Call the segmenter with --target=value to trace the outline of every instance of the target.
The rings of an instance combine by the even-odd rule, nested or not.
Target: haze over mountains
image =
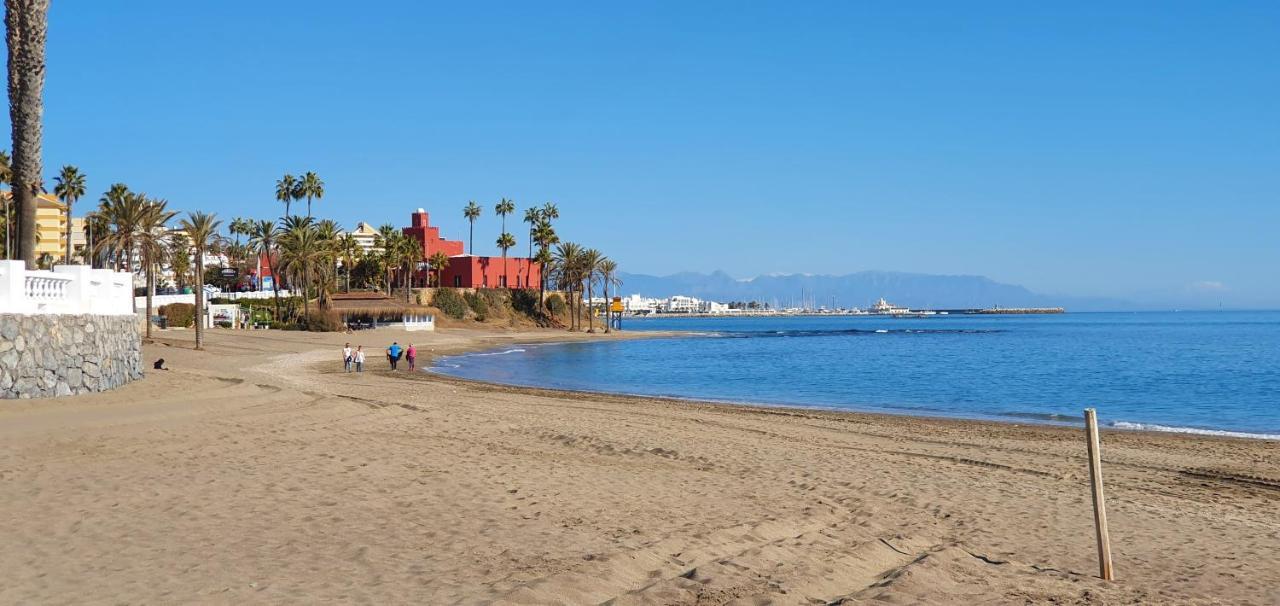
[[[1134,309],[1133,303],[1113,299],[1048,295],[1033,292],[1022,286],[1000,283],[983,276],[953,276],[881,271],[865,271],[844,275],[808,275],[804,274],[766,275],[744,280],[737,279],[720,270],[709,274],[686,272],[665,276],[621,273],[622,293],[634,293],[649,297],[684,295],[723,302],[756,300],[781,308],[796,306],[867,307],[883,296],[893,304],[922,308],[1051,307],[1061,306],[1073,311]]]

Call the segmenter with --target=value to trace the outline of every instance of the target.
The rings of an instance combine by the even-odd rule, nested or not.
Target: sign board
[[[238,276],[238,270],[234,268],[222,268],[219,273],[224,278],[234,278]]]
[[[262,290],[272,290],[274,281],[272,276],[264,276],[259,278],[259,288]]]
[[[610,311],[613,312],[620,313],[624,311],[624,308],[622,302],[618,300],[614,300],[610,305]]]

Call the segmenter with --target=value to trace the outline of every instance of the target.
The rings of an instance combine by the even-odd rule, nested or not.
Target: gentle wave
[[[485,352],[466,354],[466,356],[470,357],[493,356],[504,355],[516,353],[523,353],[527,350],[520,348],[509,349],[501,351]]]
[[[852,329],[830,330],[787,330],[765,331],[722,331],[715,334],[727,338],[766,338],[789,337],[820,337],[874,335],[879,334],[915,334],[938,335],[983,334],[992,334],[1006,332],[1001,329],[926,329],[913,328],[909,329]]]
[[[1273,440],[1280,440],[1280,434],[1268,434],[1206,429],[1189,427],[1168,426],[1164,425],[1144,423],[1137,423],[1122,421],[1116,421],[1109,424],[1115,428],[1120,429],[1164,432],[1226,437]]]

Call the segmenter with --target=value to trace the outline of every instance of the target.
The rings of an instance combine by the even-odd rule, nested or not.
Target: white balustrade
[[[22,261],[0,260],[0,313],[25,314],[76,314],[121,315],[133,313],[132,279],[128,273],[102,269],[93,269],[88,266],[55,266],[53,271],[36,270],[28,271]]]

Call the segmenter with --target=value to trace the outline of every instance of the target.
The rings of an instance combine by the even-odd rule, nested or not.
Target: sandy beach
[[[324,602],[458,604],[862,604],[1140,604],[1280,604],[1280,442],[1104,430],[1105,473],[1117,582],[1098,579],[1083,432],[1079,429],[706,404],[492,386],[388,369],[380,351],[393,340],[416,343],[421,358],[522,342],[589,338],[560,332],[503,332],[450,329],[432,333],[365,331],[355,335],[212,331],[206,352],[191,350],[191,332],[169,330],[144,348],[147,362],[163,356],[171,368],[112,392],[65,399],[0,403],[0,603],[165,603]],[[367,346],[370,371],[344,374],[338,350],[344,340]]]

